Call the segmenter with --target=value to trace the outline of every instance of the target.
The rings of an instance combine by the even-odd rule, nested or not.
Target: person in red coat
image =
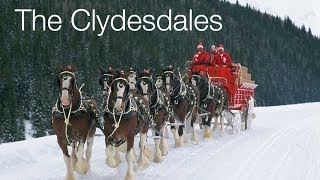
[[[193,59],[193,61],[192,61],[194,65],[205,64],[209,63],[210,61],[210,56],[208,52],[204,50],[203,44],[201,43],[199,43],[197,47],[197,52],[198,53],[194,54]]]
[[[234,77],[231,72],[232,62],[230,55],[224,51],[224,48],[222,44],[219,44],[218,49],[218,53],[214,55],[213,62],[212,60],[211,65],[213,65],[215,67],[214,76],[218,77],[222,77],[226,79],[229,82],[225,84],[227,91],[229,95],[230,96],[236,92],[236,87],[234,81]]]
[[[210,55],[211,59],[210,63],[211,65],[214,57],[218,52],[218,51],[215,45],[212,45],[210,51]]]
[[[224,51],[224,48],[222,44],[221,43],[218,47],[218,53],[214,55],[213,62],[212,60],[211,65],[215,66],[216,67],[226,67],[231,68],[232,64],[232,61],[230,55]]]

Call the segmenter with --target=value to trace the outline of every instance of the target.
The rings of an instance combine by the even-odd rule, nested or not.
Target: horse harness
[[[146,112],[148,117],[150,116],[149,112],[142,99],[138,97],[133,95],[131,91],[129,91],[127,95],[128,95],[128,99],[125,102],[126,106],[125,107],[121,112],[115,111],[115,108],[110,107],[108,101],[105,107],[104,111],[109,117],[113,118],[114,124],[111,126],[113,126],[113,130],[111,134],[107,137],[108,141],[110,139],[114,147],[118,147],[125,142],[124,138],[117,141],[112,137],[113,135],[120,126],[120,124],[123,119],[127,119],[133,116],[134,116],[136,112],[138,115],[138,124],[135,130],[135,134],[137,134],[140,130],[144,121],[144,123],[148,123],[148,120],[142,115],[143,113],[142,111]],[[126,79],[122,78],[117,78],[113,81],[120,79],[124,80],[128,82]],[[141,119],[143,122],[139,121]]]
[[[74,144],[75,140],[73,139],[72,138],[70,142],[70,135],[69,134],[73,132],[68,133],[68,126],[72,126],[69,121],[71,116],[72,117],[80,116],[82,115],[89,112],[89,129],[90,129],[96,125],[100,126],[99,125],[98,120],[99,114],[91,100],[92,99],[86,99],[86,97],[83,97],[83,93],[81,90],[83,86],[83,85],[78,89],[80,96],[80,102],[78,106],[75,110],[72,110],[72,102],[67,110],[63,107],[62,106],[60,98],[58,98],[55,104],[52,109],[52,117],[62,117],[64,118],[65,126],[65,134],[67,142],[67,146],[68,145]],[[65,73],[67,72],[62,72]]]

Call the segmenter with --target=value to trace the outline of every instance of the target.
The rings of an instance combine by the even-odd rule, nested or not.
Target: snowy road
[[[189,142],[185,147],[178,149],[173,148],[174,144],[170,133],[169,144],[169,153],[160,164],[152,163],[148,169],[137,171],[136,179],[150,180],[159,179],[172,179],[176,180],[185,179],[227,179],[233,180],[246,179],[273,179],[271,180],[296,179],[320,179],[320,103],[305,104],[271,107],[261,107],[256,109],[257,118],[254,120],[253,129],[236,135],[225,134],[222,138],[218,132],[213,139],[205,140],[201,138],[199,145],[194,145]],[[0,145],[0,180],[23,179],[64,179],[65,171],[65,166],[63,161],[62,154],[55,140],[55,136],[42,138],[34,139],[19,142],[4,144]],[[84,176],[76,175],[76,179],[122,179],[125,175],[127,167],[124,154],[121,155],[122,163],[118,169],[112,169],[105,165],[105,148],[103,137],[97,137],[95,140],[90,172]],[[148,146],[153,148],[153,139],[148,140]],[[198,136],[202,137],[202,131],[198,129]]]

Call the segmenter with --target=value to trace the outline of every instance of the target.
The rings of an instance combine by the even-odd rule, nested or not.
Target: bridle
[[[127,79],[121,77],[114,79],[112,83],[110,85],[111,88],[114,84],[115,83],[120,82],[118,81],[122,80],[127,84],[122,85],[125,86],[127,86],[129,83]],[[123,96],[116,96],[116,99],[123,99]]]
[[[67,75],[70,75],[73,80],[75,80],[75,76],[74,73],[73,73],[69,71],[64,71],[60,73],[59,76],[59,81],[61,77]],[[70,90],[70,89],[66,87],[63,87],[60,89],[61,91],[66,90],[71,94],[73,93],[73,89]],[[63,80],[66,80],[64,77],[63,78]]]
[[[153,89],[154,85],[154,84],[151,77],[146,76],[142,76],[144,77],[139,78],[139,82],[143,82],[147,84],[149,86],[147,87],[151,86],[150,89],[151,90]],[[153,92],[148,93],[147,91],[146,93],[142,92],[143,97],[144,96],[147,95],[151,95],[152,93]],[[139,86],[141,86],[140,83],[139,84],[138,82]],[[147,89],[149,90],[149,88]]]
[[[111,88],[111,85],[107,84],[109,83],[106,84],[103,82],[107,81],[107,77],[109,77],[113,78],[113,75],[108,73],[104,73],[106,74],[103,74],[101,78],[102,80],[102,84],[101,84],[103,87],[102,91],[103,90],[109,92]],[[108,88],[105,88],[105,84],[107,87]]]

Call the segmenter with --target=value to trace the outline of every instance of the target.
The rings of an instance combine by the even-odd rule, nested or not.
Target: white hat
[[[201,43],[199,43],[197,47],[197,49],[202,48],[203,48],[203,44]]]

